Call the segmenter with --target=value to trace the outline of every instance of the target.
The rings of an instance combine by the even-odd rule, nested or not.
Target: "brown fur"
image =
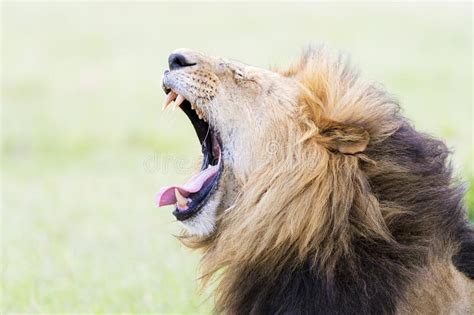
[[[418,279],[412,285],[408,286],[406,294],[406,303],[400,303],[397,314],[411,314],[415,315],[436,314],[473,314],[474,310],[471,305],[474,298],[474,286],[471,280],[454,268],[448,260],[442,262],[438,261],[431,262],[428,266],[420,270],[417,276]]]
[[[469,233],[462,204],[462,190],[453,182],[450,169],[446,161],[448,150],[442,142],[415,131],[399,113],[399,106],[380,86],[362,80],[344,56],[331,54],[325,49],[309,49],[301,59],[287,70],[279,72],[285,77],[296,81],[299,87],[298,97],[291,108],[289,103],[272,103],[274,115],[264,137],[257,132],[251,145],[263,149],[270,140],[278,143],[278,151],[263,155],[253,170],[240,179],[238,194],[229,211],[219,211],[215,232],[203,238],[184,234],[182,240],[188,247],[203,249],[201,272],[204,286],[214,275],[218,281],[216,292],[216,311],[238,313],[244,310],[257,312],[258,308],[241,308],[250,297],[244,295],[243,282],[261,281],[272,283],[285,272],[305,268],[323,278],[328,287],[337,287],[345,274],[356,283],[360,279],[369,279],[364,270],[364,261],[371,258],[386,271],[386,277],[393,277],[393,288],[386,294],[393,295],[394,305],[384,310],[396,309],[399,314],[428,314],[461,313],[467,310],[471,302],[465,290],[472,292],[472,282],[454,268],[451,259],[459,245],[462,233]],[[369,305],[362,305],[360,309],[375,312]]]

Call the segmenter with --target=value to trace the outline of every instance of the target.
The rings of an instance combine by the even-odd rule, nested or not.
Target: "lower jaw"
[[[193,218],[200,214],[204,209],[219,187],[219,183],[223,168],[223,164],[221,161],[219,168],[216,175],[212,180],[212,182],[207,186],[210,188],[205,188],[208,192],[203,199],[199,201],[199,203],[186,210],[178,210],[176,207],[172,214],[175,216],[178,221],[185,221]]]

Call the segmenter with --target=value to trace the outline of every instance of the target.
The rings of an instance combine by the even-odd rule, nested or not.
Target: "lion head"
[[[425,264],[429,254],[449,255],[446,244],[462,232],[439,233],[438,231],[461,231],[465,225],[461,191],[458,185],[452,185],[450,168],[446,165],[447,147],[440,141],[417,132],[400,114],[398,104],[380,85],[362,80],[345,55],[334,53],[323,47],[309,48],[296,63],[285,70],[266,70],[221,58],[207,56],[191,50],[178,49],[169,56],[170,69],[165,72],[162,81],[166,95],[164,107],[173,101],[190,118],[202,146],[203,160],[201,170],[186,183],[162,188],[157,197],[158,206],[175,205],[174,215],[185,227],[182,239],[188,246],[203,249],[202,272],[204,282],[219,270],[224,269],[217,290],[219,308],[245,313],[250,309],[237,306],[251,300],[268,301],[268,295],[281,294],[281,299],[289,299],[284,291],[273,292],[274,288],[290,285],[289,275],[301,269],[334,288],[344,292],[366,292],[376,298],[370,301],[355,295],[334,303],[334,307],[369,305],[365,310],[379,310],[369,304],[378,301],[380,309],[390,307],[400,285],[409,279],[407,269]],[[373,286],[372,275],[384,275]],[[362,265],[374,272],[364,272]]]
[[[203,160],[201,170],[185,184],[163,187],[156,200],[159,206],[172,204],[177,205],[174,214],[187,230],[189,235],[207,237],[213,234],[226,216],[242,216],[245,211],[246,223],[254,229],[266,224],[266,216],[271,216],[281,221],[280,226],[297,234],[310,218],[304,208],[313,209],[313,193],[307,188],[319,179],[329,180],[328,173],[336,182],[341,173],[344,177],[357,174],[358,167],[357,162],[362,158],[367,145],[380,141],[399,127],[392,118],[397,112],[397,106],[387,95],[372,85],[360,81],[341,56],[331,58],[324,48],[308,50],[300,61],[288,70],[280,72],[266,70],[221,58],[207,56],[194,51],[182,49],[174,51],[169,58],[170,70],[165,72],[162,82],[166,95],[164,107],[173,101],[186,113],[194,127],[202,146]],[[327,186],[317,190],[321,200],[327,200],[332,193]],[[330,185],[331,189],[346,189],[335,182]],[[291,214],[295,206],[299,209]],[[302,204],[294,205],[297,200]]]

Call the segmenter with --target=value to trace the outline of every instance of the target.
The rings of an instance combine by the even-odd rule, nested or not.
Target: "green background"
[[[460,178],[472,183],[472,31],[471,4],[347,4],[304,4],[264,3],[260,4],[91,2],[65,3],[2,2],[2,282],[2,310],[7,313],[100,312],[208,313],[212,305],[208,290],[201,296],[196,293],[198,254],[189,252],[172,236],[180,231],[168,208],[156,209],[153,197],[161,185],[185,181],[199,161],[200,151],[193,129],[182,112],[160,111],[163,95],[159,81],[171,50],[186,47],[264,67],[287,64],[297,57],[306,44],[324,42],[331,47],[349,52],[366,77],[379,81],[400,100],[405,113],[419,129],[442,137],[454,151],[453,163]],[[471,188],[467,199],[473,220],[474,194]]]

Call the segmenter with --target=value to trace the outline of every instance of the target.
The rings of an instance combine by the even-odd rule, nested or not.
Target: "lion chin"
[[[169,68],[163,75],[162,84],[166,95],[163,107],[173,103],[188,116],[201,144],[203,156],[201,168],[185,183],[162,187],[156,198],[157,206],[174,206],[173,214],[183,225],[182,243],[203,250],[202,271],[203,286],[216,276],[215,301],[216,312],[234,314],[260,313],[335,314],[472,314],[474,297],[474,232],[467,222],[463,201],[463,188],[454,180],[448,161],[448,149],[442,141],[416,131],[402,115],[395,100],[380,85],[362,79],[349,63],[347,56],[332,52],[323,47],[308,48],[301,58],[286,70],[266,70],[185,49],[176,50],[169,57]]]

